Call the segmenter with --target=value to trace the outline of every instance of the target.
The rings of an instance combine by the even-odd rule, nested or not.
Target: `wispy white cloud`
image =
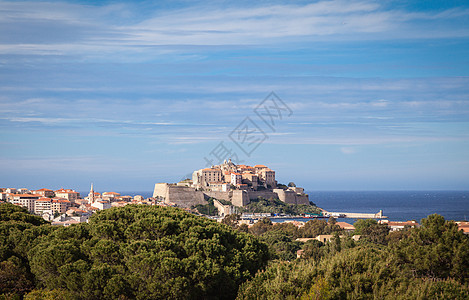
[[[353,154],[357,152],[357,149],[353,147],[341,147],[340,150],[343,154]]]
[[[183,51],[183,48],[163,49],[145,48],[151,46],[174,45],[253,45],[269,43],[330,39],[341,40],[380,39],[406,39],[464,37],[469,36],[469,29],[465,27],[453,28],[446,23],[448,20],[463,19],[469,17],[469,9],[453,9],[437,13],[427,12],[416,13],[400,10],[391,10],[371,1],[343,1],[322,1],[303,5],[295,4],[282,4],[245,7],[212,7],[202,4],[183,9],[158,10],[143,20],[131,17],[132,5],[87,6],[78,4],[38,2],[1,2],[0,18],[3,29],[0,53],[47,55],[72,55],[99,56],[103,57],[117,55],[124,57],[123,53],[163,55],[176,51]],[[427,22],[430,21],[437,25],[428,30]]]
[[[108,157],[105,160],[103,157],[95,156],[63,156],[61,157],[40,157],[18,158],[4,158],[0,159],[0,165],[7,170],[16,170],[21,172],[42,171],[47,170],[47,172],[67,170],[72,170],[75,172],[87,171],[91,168],[96,171],[103,170],[111,164],[112,159]]]

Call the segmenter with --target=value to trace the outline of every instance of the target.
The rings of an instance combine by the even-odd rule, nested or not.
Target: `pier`
[[[372,213],[358,213],[338,212],[333,212],[323,211],[324,216],[339,218],[361,219],[386,219],[387,217],[388,216],[383,216],[383,212],[381,209],[379,212],[374,214]]]
[[[337,212],[331,212],[323,210],[321,211],[323,212],[317,215],[313,214],[309,215],[310,214],[304,215],[277,215],[270,213],[244,213],[241,215],[241,219],[249,219],[254,220],[263,218],[278,219],[304,219],[327,218],[333,217],[336,218],[361,219],[387,219],[388,217],[383,215],[383,211],[381,210],[377,213],[359,213]]]

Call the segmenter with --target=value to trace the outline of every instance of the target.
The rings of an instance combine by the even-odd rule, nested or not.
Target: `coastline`
[[[440,214],[448,220],[462,221],[469,220],[469,191],[306,191],[312,201],[319,207],[327,211],[336,211],[352,213],[375,213],[382,209],[384,214],[390,221],[401,221],[416,220],[418,223],[422,219],[434,213]],[[121,195],[141,195],[145,197],[151,197],[152,191],[122,191]],[[346,222],[353,222],[353,218],[348,219],[342,218],[340,219]]]

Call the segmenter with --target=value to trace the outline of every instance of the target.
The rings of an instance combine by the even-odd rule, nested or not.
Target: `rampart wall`
[[[156,183],[154,190],[153,197],[160,197],[164,199],[165,203],[173,203],[181,207],[190,207],[199,204],[204,204],[208,203],[205,199],[209,197],[229,201],[235,206],[244,206],[257,199],[260,197],[267,199],[274,198],[289,204],[309,204],[309,199],[308,195],[302,194],[302,195],[290,190],[276,189],[272,191],[255,191],[233,190],[228,192],[212,191],[197,191],[191,187],[180,186],[163,183]]]

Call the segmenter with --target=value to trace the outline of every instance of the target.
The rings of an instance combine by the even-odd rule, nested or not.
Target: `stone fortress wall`
[[[180,207],[186,208],[190,208],[192,206],[200,204],[206,204],[205,195],[201,191],[197,191],[193,188],[190,187],[173,185],[166,183],[156,183],[154,190],[153,197],[163,198],[165,203],[170,204],[175,204]]]
[[[221,199],[232,203],[232,205],[240,207],[249,204],[251,200],[254,200],[260,197],[267,199],[273,198],[278,199],[288,204],[302,204],[309,205],[309,196],[302,191],[275,189],[271,191],[256,191],[232,190],[227,192],[215,191],[199,191],[192,187],[181,186],[165,183],[156,183],[154,190],[153,197],[158,197],[163,198],[165,203],[170,204],[175,204],[180,207],[189,208],[192,206],[200,204],[207,204],[206,198],[210,198]]]

